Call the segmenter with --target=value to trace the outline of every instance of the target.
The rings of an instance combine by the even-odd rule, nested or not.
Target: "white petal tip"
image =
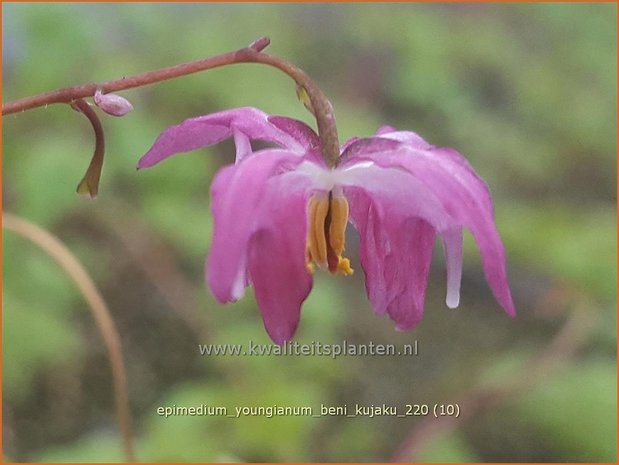
[[[446,298],[446,304],[448,308],[453,309],[457,308],[459,305],[460,296],[458,292],[454,295],[450,295],[448,294]]]
[[[231,302],[235,302],[239,300],[244,297],[245,291],[244,286],[239,286],[235,285],[231,292]]]

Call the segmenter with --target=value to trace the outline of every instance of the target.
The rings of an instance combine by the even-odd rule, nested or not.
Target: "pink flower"
[[[346,226],[349,220],[360,234],[360,260],[369,299],[376,313],[390,315],[399,331],[411,328],[421,321],[434,241],[437,234],[441,236],[447,264],[447,307],[458,307],[462,262],[462,236],[464,227],[469,228],[479,248],[486,278],[496,299],[510,316],[515,316],[505,265],[505,251],[494,223],[492,202],[487,186],[462,156],[453,149],[433,147],[415,133],[382,127],[374,137],[352,139],[343,145],[337,166],[329,169],[321,157],[318,136],[305,123],[285,117],[270,116],[254,108],[240,108],[189,119],[165,130],[139,162],[138,168],[150,167],[174,154],[217,143],[232,136],[236,143],[236,163],[219,170],[212,184],[212,209],[215,223],[214,236],[206,267],[207,284],[218,300],[224,302],[235,301],[243,296],[245,287],[252,283],[267,332],[276,343],[281,344],[293,337],[299,321],[301,306],[311,290],[313,266],[328,268],[333,273],[352,274],[351,263],[344,255]],[[269,141],[279,147],[252,151],[251,140]]]

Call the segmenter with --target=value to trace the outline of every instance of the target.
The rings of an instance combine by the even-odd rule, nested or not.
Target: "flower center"
[[[339,195],[329,192],[328,194],[322,193],[317,193],[312,196],[309,201],[308,235],[307,240],[307,266],[309,271],[313,272],[315,263],[320,267],[328,267],[329,271],[334,274],[340,272],[345,275],[353,274],[349,259],[342,257],[345,247],[345,232],[349,214],[349,208],[347,200],[343,195]]]

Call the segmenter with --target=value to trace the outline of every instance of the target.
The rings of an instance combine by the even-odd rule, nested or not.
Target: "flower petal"
[[[348,141],[345,145],[339,160],[339,163],[343,163],[348,160],[355,157],[358,153],[382,152],[399,148],[400,142],[392,139],[376,137],[369,137],[367,138],[357,138],[353,141]]]
[[[312,128],[303,122],[292,118],[281,116],[268,116],[268,122],[285,133],[290,135],[292,137],[308,150],[315,150],[320,148],[320,143],[319,138]]]
[[[250,140],[248,136],[240,130],[233,128],[232,132],[235,144],[236,151],[236,155],[235,159],[237,163],[240,160],[253,152]]]
[[[462,270],[462,256],[463,234],[461,227],[457,227],[450,230],[443,232],[442,236],[447,270],[447,286],[446,305],[450,308],[458,308],[460,297],[460,290]]]
[[[403,142],[406,142],[411,148],[426,149],[434,148],[433,146],[415,132],[409,131],[398,131],[389,126],[383,126],[377,130],[376,134],[377,138],[386,138]]]
[[[360,255],[362,267],[366,276],[366,288],[369,299],[376,313],[381,314],[387,312],[395,322],[398,330],[409,329],[418,323],[422,317],[435,233],[434,228],[424,219],[396,214],[387,204],[379,205],[384,199],[370,199],[368,194],[357,188],[348,188],[346,194],[351,207],[351,221],[360,234]]]
[[[337,171],[337,183],[344,187],[354,187],[364,190],[378,207],[382,209],[381,216],[387,219],[391,217],[403,219],[414,217],[422,218],[433,226],[437,231],[443,231],[457,225],[452,216],[444,207],[440,199],[427,185],[407,171],[398,167],[385,166],[372,161],[365,163],[357,163]],[[362,156],[365,158],[371,156],[378,158],[383,156],[384,152],[371,152]]]
[[[392,255],[387,267],[387,281],[397,286],[397,291],[387,310],[390,316],[396,323],[396,329],[402,331],[412,328],[422,319],[424,308],[425,296],[432,257],[432,251],[436,233],[430,224],[420,218],[409,218],[392,230],[390,234],[395,252]]]
[[[366,278],[368,297],[377,313],[387,312],[396,323],[397,329],[403,330],[413,327],[422,317],[429,270],[436,231],[446,231],[459,226],[430,189],[407,171],[398,167],[381,167],[376,162],[358,162],[353,165],[338,170],[338,183],[343,187],[351,208],[351,221],[361,235],[361,259]],[[370,152],[382,157],[383,152]]]
[[[214,219],[214,228],[213,239],[206,267],[207,284],[217,299],[222,302],[236,301],[243,295],[243,291],[248,282],[247,273],[247,255],[248,241],[257,228],[264,202],[268,179],[295,166],[303,160],[294,152],[275,149],[265,150],[258,154],[249,155],[236,165],[225,167],[218,172],[212,184],[211,206]]]
[[[487,186],[485,182],[475,171],[466,158],[455,150],[447,147],[437,147],[429,144],[416,133],[409,131],[390,131],[381,133],[380,138],[386,138],[404,143],[406,147],[419,150],[418,154],[428,153],[438,163],[442,164],[453,176],[458,178],[464,187],[471,190],[473,195],[488,209],[492,212],[492,203],[490,194]]]
[[[349,139],[343,144],[341,145],[340,149],[340,153],[344,153],[350,145],[354,143],[361,138],[357,136],[354,136]]]
[[[365,285],[367,294],[374,310],[378,314],[384,314],[391,300],[389,293],[389,284],[386,280],[385,268],[387,256],[392,253],[391,245],[380,222],[376,208],[367,193],[361,189],[347,189],[346,195],[350,209],[350,221],[358,232],[360,237],[359,253],[361,264],[365,274]]]
[[[296,131],[291,134],[270,122],[267,114],[257,109],[249,107],[243,107],[188,119],[178,125],[172,126],[163,131],[149,150],[138,162],[138,168],[150,167],[175,154],[188,151],[218,143],[234,135],[237,143],[241,140],[243,144],[241,151],[237,146],[237,162],[248,153],[247,146],[248,140],[263,140],[274,143],[286,149],[300,154],[306,152],[305,140],[299,140],[298,126],[288,125]],[[246,139],[239,139],[238,133],[244,135]]]
[[[359,153],[354,160],[345,163],[351,169],[357,164],[363,164],[371,161],[379,166],[404,169],[425,185],[451,217],[470,229],[479,248],[486,278],[496,299],[510,316],[515,316],[515,310],[509,287],[505,265],[505,251],[494,222],[492,204],[488,188],[481,178],[474,172],[466,160],[453,149],[434,148],[427,150],[421,150],[402,145],[400,149],[388,152],[377,152]],[[436,228],[442,231],[450,228]]]
[[[249,247],[249,271],[255,290],[256,299],[261,312],[266,330],[275,343],[282,344],[291,339],[295,332],[299,321],[301,306],[311,290],[312,278],[307,268],[306,257],[308,188],[310,183],[299,183],[297,179],[283,175],[271,179],[263,200],[265,207],[262,211],[257,229],[251,239]]]

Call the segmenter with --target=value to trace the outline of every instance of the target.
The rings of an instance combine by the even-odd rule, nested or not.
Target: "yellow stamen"
[[[309,273],[312,274],[314,273],[314,265],[312,262],[312,256],[310,251],[309,250],[309,237],[308,240],[308,246],[306,256],[306,267]]]
[[[345,232],[348,221],[349,213],[349,206],[345,196],[333,196],[332,194],[330,205],[330,220],[329,231],[329,241],[332,248],[336,255],[340,258],[345,248]]]
[[[309,271],[313,273],[314,269],[313,262],[322,267],[328,266],[329,270],[333,273],[339,272],[345,275],[352,275],[354,270],[350,267],[350,260],[341,256],[345,249],[345,232],[349,214],[348,202],[344,196],[331,193],[327,195],[321,193],[311,196],[309,203],[309,209],[307,248],[307,266]]]
[[[338,271],[345,275],[345,276],[349,276],[353,274],[354,272],[350,265],[350,260],[347,258],[342,257],[338,257],[339,261],[338,266]]]
[[[325,266],[327,262],[327,243],[324,231],[326,218],[329,211],[329,196],[324,194],[316,194],[310,198],[309,205],[309,221],[308,238],[307,243],[310,256],[310,260],[314,261],[320,266]]]

